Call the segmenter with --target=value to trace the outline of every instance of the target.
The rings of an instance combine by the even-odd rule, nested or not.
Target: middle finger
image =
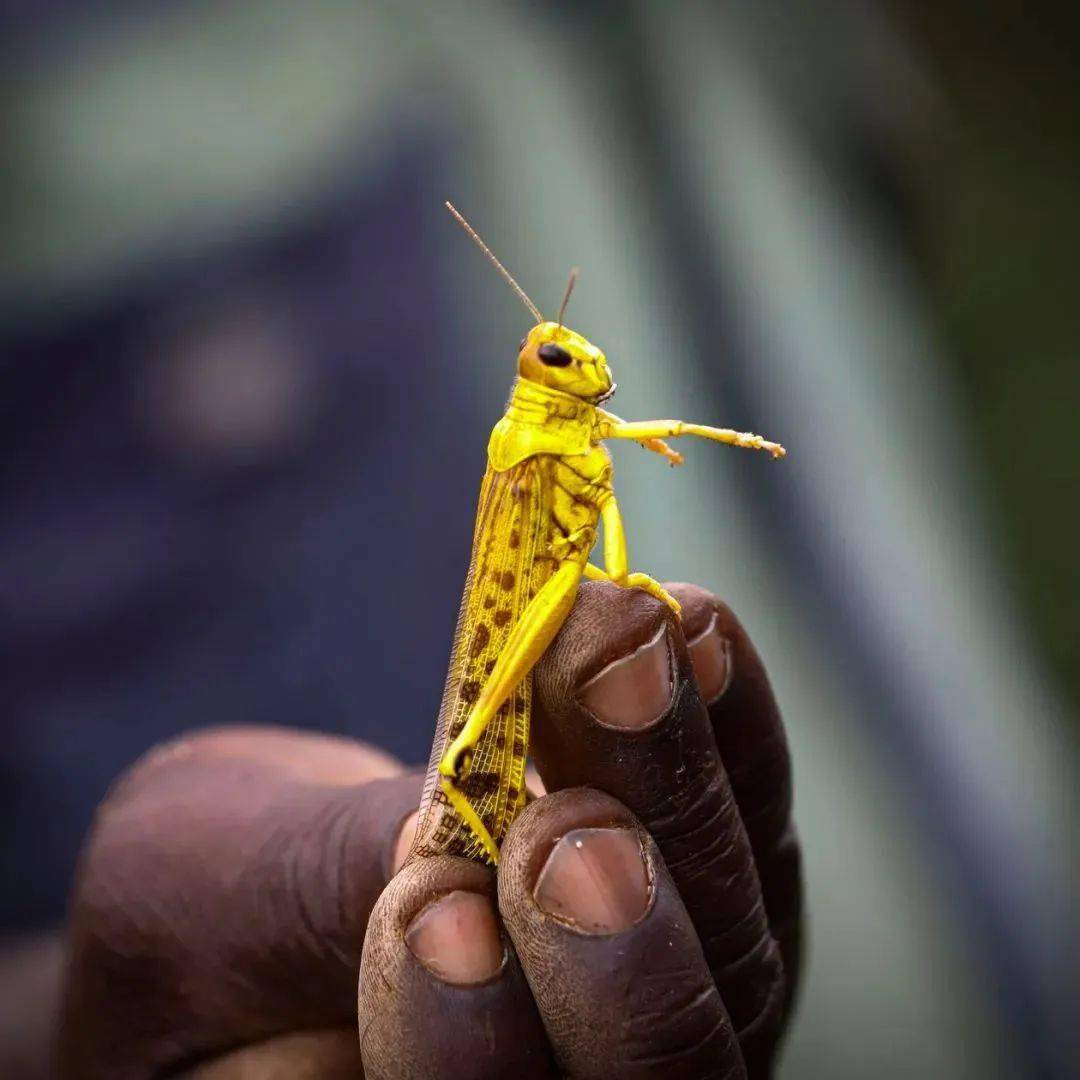
[[[498,877],[499,907],[532,990],[562,1073],[577,1080],[608,1077],[639,1078],[675,1075],[735,1080],[747,1074],[729,1019],[681,899],[653,842],[625,807],[607,795],[585,788],[559,792],[533,802],[512,826],[504,843]]]
[[[682,630],[668,609],[639,590],[592,582],[581,588],[574,610],[536,670],[534,754],[548,791],[585,785],[602,789],[626,805],[654,838],[683,899],[748,1061],[767,1054],[781,1023],[785,979],[778,947],[770,932],[753,854],[699,694]]]

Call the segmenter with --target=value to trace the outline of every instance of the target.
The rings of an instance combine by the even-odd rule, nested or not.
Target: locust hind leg
[[[471,710],[461,731],[451,743],[439,764],[442,790],[450,802],[482,842],[493,860],[497,858],[497,850],[488,830],[483,825],[457,783],[468,768],[473,750],[497,711],[539,659],[565,620],[572,606],[582,571],[581,565],[574,561],[565,561],[526,607],[513,627],[492,671]]]
[[[481,843],[493,865],[498,865],[498,848],[489,831],[467,798],[450,777],[445,776],[441,777],[441,788],[450,804]]]

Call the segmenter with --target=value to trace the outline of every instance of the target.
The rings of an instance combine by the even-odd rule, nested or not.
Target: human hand
[[[116,787],[102,809],[83,860],[72,905],[71,956],[60,1046],[64,1076],[120,1077],[187,1072],[204,1078],[360,1076],[360,1045],[368,1077],[414,1075],[645,1075],[676,1068],[679,1075],[742,1075],[744,1056],[754,1075],[765,1075],[795,978],[799,901],[797,853],[788,828],[790,796],[786,748],[770,692],[753,649],[731,616],[698,590],[676,589],[685,611],[682,629],[644,593],[590,584],[536,674],[535,751],[550,790],[591,782],[621,799],[573,789],[537,800],[508,837],[498,878],[502,920],[495,914],[496,877],[487,869],[449,857],[412,862],[386,889],[370,926],[360,993],[361,1039],[356,1036],[356,976],[368,915],[405,846],[400,827],[418,800],[421,779],[360,744],[305,734],[237,729],[194,736],[148,756]],[[707,716],[698,704],[682,630],[693,640],[714,614],[731,647],[729,684]],[[666,627],[676,674],[673,694],[663,648],[652,645],[584,690],[584,701],[613,726],[605,728],[575,704],[576,688],[611,661],[654,639]],[[706,690],[721,688],[718,640],[708,635],[691,646]],[[556,838],[599,826],[605,831],[580,833],[545,872],[540,869]],[[592,890],[564,887],[606,867],[608,875]],[[583,934],[555,916],[606,929],[604,934]],[[638,842],[636,877],[625,840]]]
[[[198,733],[154,749],[117,783],[99,809],[77,873],[69,920],[69,957],[58,1045],[59,1074],[70,1080],[184,1075],[206,1080],[328,1080],[362,1075],[356,1027],[356,989],[362,942],[371,908],[389,878],[393,851],[402,822],[418,804],[422,776],[406,771],[380,751],[351,740],[275,729],[232,728]]]
[[[535,671],[533,755],[549,792],[526,808],[504,841],[498,873],[452,856],[410,860],[379,899],[369,926],[360,980],[360,1027],[366,1076],[372,1078],[445,1076],[728,1077],[769,1075],[798,976],[801,893],[798,849],[790,823],[791,785],[786,740],[763,668],[745,633],[725,606],[692,585],[667,586],[684,607],[681,624],[664,605],[638,591],[600,583],[583,585],[572,615]]]

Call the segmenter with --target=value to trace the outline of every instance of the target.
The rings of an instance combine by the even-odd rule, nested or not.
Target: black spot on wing
[[[493,771],[475,771],[468,774],[458,782],[459,789],[471,800],[479,799],[493,794],[498,791],[500,783],[500,773]]]
[[[480,655],[486,647],[490,639],[490,631],[487,624],[481,622],[477,624],[473,634],[473,638],[470,647],[470,656],[474,658]]]

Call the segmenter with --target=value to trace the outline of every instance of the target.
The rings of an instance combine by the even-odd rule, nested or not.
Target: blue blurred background
[[[617,450],[618,481],[635,567],[709,586],[733,603],[766,657],[792,736],[811,919],[808,975],[781,1077],[1062,1077],[1076,1074],[1076,720],[1080,689],[1076,309],[1080,277],[1080,23],[1073,6],[904,2],[603,3],[98,2],[51,2],[0,7],[2,459],[0,466],[0,875],[2,1075],[34,1075],[27,1033],[46,1030],[67,886],[93,808],[117,773],[153,743],[196,725],[272,722],[359,735],[417,763],[426,759],[463,575],[487,433],[502,408],[527,315],[441,208],[452,197],[545,311],[556,305],[570,264],[584,268],[568,321],[606,349],[620,383],[617,412],[628,417],[674,416],[756,430],[789,446],[783,465],[698,444],[676,473],[646,455]]]

